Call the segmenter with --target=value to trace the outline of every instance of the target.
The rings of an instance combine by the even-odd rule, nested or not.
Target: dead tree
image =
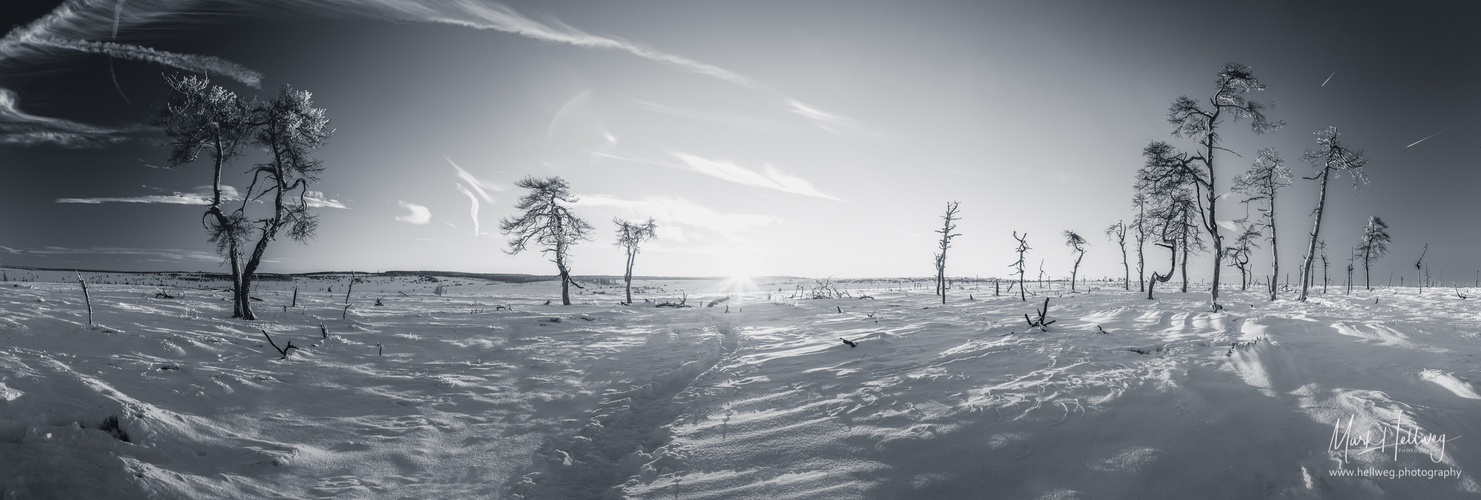
[[[1219,197],[1215,164],[1215,151],[1229,151],[1220,146],[1221,138],[1216,131],[1226,116],[1234,121],[1249,117],[1252,132],[1259,134],[1278,129],[1284,123],[1268,121],[1264,113],[1266,105],[1245,99],[1247,94],[1265,90],[1266,86],[1257,80],[1248,66],[1231,62],[1224,65],[1219,72],[1214,93],[1205,103],[1185,96],[1178,97],[1168,109],[1168,122],[1174,125],[1172,136],[1196,140],[1198,148],[1194,154],[1178,152],[1165,142],[1155,141],[1144,150],[1151,164],[1161,167],[1153,170],[1155,182],[1188,187],[1196,195],[1200,225],[1210,238],[1214,254],[1212,273],[1211,301],[1214,311],[1222,309],[1218,302],[1223,242],[1218,223],[1217,209]]]
[[[1124,279],[1124,289],[1129,291],[1129,265],[1126,245],[1127,227],[1123,221],[1119,221],[1109,226],[1105,231],[1107,238],[1118,243],[1123,257]]]
[[[90,297],[86,283],[80,275],[80,272],[76,272],[78,280],[81,286],[84,295],[88,316],[88,323],[90,327],[93,323],[93,310],[90,301]]]
[[[1321,181],[1317,207],[1314,211],[1314,224],[1310,236],[1301,274],[1301,289],[1298,301],[1306,301],[1311,283],[1316,249],[1327,195],[1327,186],[1332,177],[1343,172],[1349,173],[1353,178],[1354,191],[1361,185],[1369,183],[1363,169],[1368,161],[1361,150],[1352,149],[1341,143],[1340,135],[1334,126],[1316,133],[1317,137],[1318,149],[1307,151],[1302,158],[1319,170],[1315,175],[1304,179]]]
[[[1047,332],[1047,327],[1058,320],[1053,320],[1045,321],[1049,307],[1049,297],[1046,297],[1042,308],[1036,309],[1037,319],[1030,318],[1028,314],[1023,315],[1028,323],[1029,328],[1039,328],[1041,332]]]
[[[1416,269],[1417,277],[1416,282],[1419,289],[1418,294],[1422,296],[1422,292],[1424,285],[1423,277],[1423,272],[1426,268],[1423,264],[1423,260],[1427,252],[1428,245],[1426,242],[1421,255],[1414,266]]]
[[[1319,241],[1318,245],[1323,268],[1323,282],[1322,293],[1326,295],[1329,282],[1330,284],[1329,273],[1329,263],[1327,251],[1324,241]]]
[[[570,305],[569,285],[581,286],[571,278],[568,253],[570,246],[590,239],[591,225],[571,212],[566,205],[575,203],[580,200],[569,192],[569,185],[560,177],[537,178],[526,177],[516,182],[516,186],[531,190],[516,202],[515,208],[523,211],[516,219],[505,218],[501,220],[500,229],[503,234],[513,235],[508,242],[507,254],[514,255],[526,250],[531,240],[540,245],[542,253],[553,256],[561,279],[563,305]]]
[[[279,348],[264,329],[260,329],[271,345],[275,350],[279,352],[281,356],[280,359],[286,359],[286,358],[291,350],[300,348],[294,345],[290,339],[286,346],[286,347]]]
[[[1292,183],[1291,172],[1285,166],[1278,152],[1270,148],[1260,149],[1256,159],[1249,170],[1235,180],[1233,190],[1246,196],[1242,203],[1247,204],[1263,202],[1263,206],[1257,206],[1256,209],[1262,216],[1256,227],[1262,231],[1268,230],[1268,240],[1271,246],[1272,266],[1271,276],[1279,276],[1279,256],[1276,227],[1276,200],[1278,190]],[[1272,284],[1269,288],[1270,300],[1276,300],[1276,287]]]
[[[1355,249],[1350,250],[1350,255],[1347,267],[1347,277],[1345,285],[1346,290],[1344,295],[1350,295],[1352,287],[1352,277],[1354,269],[1354,263],[1355,262],[1357,250]]]
[[[1078,254],[1072,269],[1071,286],[1071,293],[1075,293],[1075,283],[1077,276],[1078,268],[1085,253],[1088,242],[1082,237],[1072,230],[1067,230],[1062,233],[1066,239],[1066,245]]]
[[[1019,278],[1017,284],[1020,291],[1021,301],[1026,301],[1026,292],[1024,288],[1025,274],[1026,268],[1025,253],[1031,249],[1026,243],[1027,233],[1020,237],[1014,230],[1013,236],[1018,242],[1018,246],[1016,250],[1018,254],[1018,260],[1008,266],[1016,268]]]
[[[947,285],[945,271],[946,267],[947,251],[951,244],[951,239],[960,235],[952,232],[955,230],[959,203],[954,201],[947,203],[945,213],[942,217],[943,221],[943,228],[935,231],[942,235],[939,244],[939,252],[935,254],[935,267],[937,272],[936,281],[936,293],[941,296],[942,304],[946,304],[946,297]]]

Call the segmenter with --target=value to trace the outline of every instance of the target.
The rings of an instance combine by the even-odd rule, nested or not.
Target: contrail
[[[1454,129],[1459,128],[1472,122],[1476,119],[1472,119],[1455,126],[1448,128],[1436,133],[1432,134],[1406,146],[1406,148],[1412,147],[1424,141]]]
[[[122,98],[133,108],[133,104],[123,91],[117,79],[113,61],[113,56],[109,53],[108,60],[111,78],[116,89]],[[115,6],[114,13],[114,19],[112,31],[112,40],[116,42],[120,19],[124,4],[124,0],[118,0]]]
[[[1331,79],[1337,72],[1337,70],[1333,70],[1335,71],[1331,74],[1329,76],[1321,85],[1321,87],[1324,87]]]

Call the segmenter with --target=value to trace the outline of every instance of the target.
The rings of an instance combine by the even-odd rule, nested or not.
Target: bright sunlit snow
[[[95,324],[89,327],[82,290],[71,273],[12,270],[0,293],[0,490],[9,498],[259,498],[265,497],[472,498],[1452,498],[1476,495],[1481,453],[1469,440],[1481,433],[1477,346],[1481,315],[1450,291],[1395,288],[1315,295],[1309,303],[1271,302],[1256,293],[1228,292],[1225,313],[1204,312],[1204,293],[1168,293],[1155,302],[1097,281],[1089,293],[1067,293],[1062,283],[1029,286],[1029,301],[994,295],[992,282],[958,283],[945,307],[926,283],[901,280],[832,282],[844,298],[813,298],[818,281],[793,279],[638,281],[633,306],[620,306],[622,286],[588,283],[569,307],[545,305],[557,282],[504,283],[472,278],[360,275],[345,306],[349,275],[304,276],[259,284],[261,322],[231,320],[223,282],[185,275],[87,273]],[[1047,331],[1025,328],[1048,297]],[[284,360],[258,329],[266,330],[278,346],[295,345]],[[683,299],[687,308],[654,307]]]

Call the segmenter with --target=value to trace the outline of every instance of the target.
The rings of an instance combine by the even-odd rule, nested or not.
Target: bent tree
[[[1202,228],[1209,236],[1214,249],[1213,256],[1211,302],[1214,310],[1223,309],[1218,300],[1222,256],[1223,240],[1217,222],[1217,202],[1219,198],[1215,160],[1215,150],[1229,151],[1220,145],[1219,127],[1225,118],[1235,121],[1248,117],[1252,133],[1260,134],[1278,129],[1284,123],[1268,121],[1264,113],[1266,105],[1246,99],[1247,94],[1265,90],[1266,86],[1257,80],[1248,66],[1233,62],[1224,64],[1215,81],[1215,92],[1204,103],[1185,96],[1178,97],[1168,109],[1168,122],[1174,125],[1173,137],[1193,139],[1199,148],[1192,154],[1176,151],[1165,143],[1156,141],[1145,151],[1160,154],[1156,161],[1165,165],[1157,181],[1189,186],[1194,190],[1199,208],[1198,213]]]
[[[151,123],[161,128],[168,138],[171,151],[169,162],[172,167],[194,162],[204,150],[213,162],[212,199],[201,219],[219,254],[230,264],[233,318],[243,317],[244,305],[238,292],[242,286],[241,253],[247,234],[245,220],[239,212],[223,210],[223,168],[242,153],[242,147],[252,138],[251,112],[249,105],[232,92],[222,87],[210,84],[207,79],[194,76],[181,78],[168,76],[164,78],[171,89],[167,101],[158,107]]]
[[[1078,271],[1078,268],[1085,253],[1088,242],[1082,237],[1072,230],[1067,230],[1062,233],[1066,239],[1066,246],[1070,247],[1074,252],[1079,252],[1072,269],[1071,288],[1071,293],[1075,293],[1075,283]]]
[[[552,255],[561,279],[563,305],[570,305],[569,285],[581,286],[571,278],[568,253],[570,246],[590,239],[589,233],[593,228],[589,223],[571,213],[565,204],[575,204],[579,199],[570,193],[568,183],[560,177],[537,178],[528,176],[516,182],[516,186],[531,191],[517,201],[515,208],[523,211],[517,218],[501,218],[500,227],[502,234],[514,236],[508,241],[509,249],[504,251],[510,255],[515,255],[527,249],[532,240],[539,245],[543,254]]]
[[[1317,173],[1304,179],[1320,181],[1318,203],[1314,211],[1314,222],[1301,272],[1301,289],[1298,300],[1307,301],[1309,288],[1311,284],[1313,268],[1322,219],[1324,213],[1328,182],[1335,176],[1347,171],[1353,178],[1353,187],[1355,192],[1360,186],[1369,183],[1363,169],[1367,162],[1362,150],[1351,149],[1340,141],[1340,135],[1335,126],[1316,132],[1318,148],[1314,150],[1309,150],[1303,155],[1303,159],[1317,169]]]
[[[617,228],[617,240],[616,245],[624,248],[627,256],[624,276],[626,297],[626,304],[632,304],[631,289],[631,284],[635,259],[640,250],[640,244],[656,237],[656,224],[654,219],[650,217],[645,223],[638,223],[614,217],[613,221]]]
[[[314,107],[310,92],[295,90],[285,85],[274,99],[253,108],[255,132],[253,142],[267,151],[269,161],[255,165],[251,183],[242,196],[242,205],[238,212],[245,221],[248,203],[270,196],[272,209],[271,215],[244,223],[247,227],[255,226],[258,239],[243,269],[241,286],[237,294],[245,319],[255,319],[250,302],[251,285],[270,242],[274,241],[285,227],[290,239],[304,243],[315,235],[318,223],[317,215],[311,214],[308,196],[310,184],[317,181],[324,167],[321,161],[309,155],[324,145],[333,133],[325,109]]]

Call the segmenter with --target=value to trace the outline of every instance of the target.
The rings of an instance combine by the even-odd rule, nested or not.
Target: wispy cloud
[[[493,198],[489,195],[487,191],[501,192],[505,189],[499,185],[476,177],[461,167],[449,158],[445,157],[448,162],[455,170],[457,177],[470,188],[475,191],[486,201],[492,202]]]
[[[19,100],[16,93],[8,89],[0,88],[0,144],[23,146],[32,146],[46,144],[72,148],[95,147],[131,140],[136,133],[143,132],[143,128],[118,129],[92,126],[57,118],[43,117],[25,113],[19,109]]]
[[[539,21],[526,16],[505,5],[467,0],[452,0],[440,2],[423,2],[411,0],[339,0],[338,4],[357,8],[366,15],[381,17],[393,21],[428,22],[504,32],[544,41],[586,48],[614,50],[749,88],[765,91],[782,99],[787,108],[827,132],[838,134],[878,135],[855,120],[811,106],[773,90],[750,78],[714,65],[662,51],[618,37],[592,34],[557,20]]]
[[[152,249],[117,247],[100,247],[74,248],[49,246],[36,249],[22,249],[19,253],[45,257],[79,255],[103,255],[144,257],[149,261],[167,261],[171,262],[188,261],[220,261],[221,257],[211,252],[176,249]]]
[[[94,40],[111,34],[115,38],[125,12],[124,2],[113,0],[69,0],[45,15],[25,25],[15,27],[0,38],[0,72],[25,71],[26,65],[54,58],[60,53],[75,52],[106,55],[115,58],[153,63],[183,70],[228,77],[254,88],[259,87],[263,74],[216,56],[177,53],[136,45]],[[150,128],[143,126],[116,128],[87,125],[56,118],[34,116],[19,111],[15,92],[0,88],[0,144],[26,146],[50,145],[71,148],[86,148],[131,141]],[[130,24],[146,24],[186,17],[188,5],[183,4],[163,7],[155,2],[129,11]]]
[[[839,201],[836,197],[821,192],[804,179],[785,173],[769,163],[763,163],[761,172],[739,166],[730,161],[709,159],[679,151],[672,151],[668,153],[678,161],[607,154],[597,154],[602,157],[656,165],[699,173],[719,179],[738,184],[775,190],[787,193]]]
[[[467,196],[470,201],[470,214],[472,219],[474,236],[481,235],[479,217],[480,205],[479,198],[489,202],[494,202],[493,198],[487,191],[502,192],[504,188],[492,182],[476,177],[449,158],[445,157],[447,161],[455,170],[456,176],[462,181],[455,184],[457,190]]]
[[[583,194],[575,205],[590,207],[613,207],[626,209],[644,217],[652,217],[659,223],[660,237],[665,236],[664,228],[670,225],[684,226],[691,229],[677,233],[681,237],[676,239],[688,239],[683,235],[697,235],[699,231],[711,231],[732,242],[744,242],[749,240],[745,236],[746,232],[780,222],[777,218],[768,215],[723,213],[678,197],[647,197],[637,200],[629,200],[602,194]]]
[[[136,45],[94,41],[90,39],[101,38],[111,30],[116,33],[119,23],[123,18],[124,7],[114,0],[70,0],[40,18],[26,25],[15,28],[0,39],[0,64],[49,58],[57,49],[108,55],[112,57],[153,63],[189,71],[226,76],[254,88],[258,88],[263,74],[238,64],[213,56],[175,53]],[[132,24],[139,25],[184,18],[188,5],[182,5],[163,9],[158,5],[149,5],[136,9],[130,8],[128,18]]]
[[[429,223],[431,216],[430,211],[427,207],[404,201],[398,199],[398,205],[403,208],[409,210],[408,214],[395,217],[395,220],[405,222],[416,225],[423,225]]]
[[[327,197],[323,192],[317,191],[307,191],[304,198],[308,206],[314,208],[331,208],[348,210],[348,207],[341,201]]]
[[[56,198],[55,203],[72,204],[93,204],[116,203],[197,205],[202,206],[210,205],[214,195],[211,191],[211,186],[199,186],[192,192],[175,192],[171,194],[162,194],[115,197],[67,198]],[[349,209],[343,202],[328,197],[321,191],[308,191],[304,197],[309,207],[324,208]],[[242,199],[234,187],[225,184],[222,188],[222,201],[234,201]]]
[[[540,21],[529,18],[505,5],[467,0],[453,0],[437,2],[425,2],[409,0],[340,0],[339,4],[363,7],[373,7],[381,16],[397,21],[432,22],[509,33],[549,42],[567,44],[579,47],[617,50],[653,61],[678,67],[688,71],[754,88],[759,86],[756,81],[722,68],[658,50],[616,37],[591,34],[556,20]]]
[[[476,236],[480,235],[479,210],[479,202],[477,197],[467,188],[460,183],[455,185],[458,190],[469,198],[471,204],[470,213],[473,225],[473,235]]]
[[[841,135],[881,136],[879,132],[868,129],[859,122],[853,119],[838,114],[827,112],[794,99],[788,98],[786,104],[790,111],[805,118],[817,127],[828,132]]]

